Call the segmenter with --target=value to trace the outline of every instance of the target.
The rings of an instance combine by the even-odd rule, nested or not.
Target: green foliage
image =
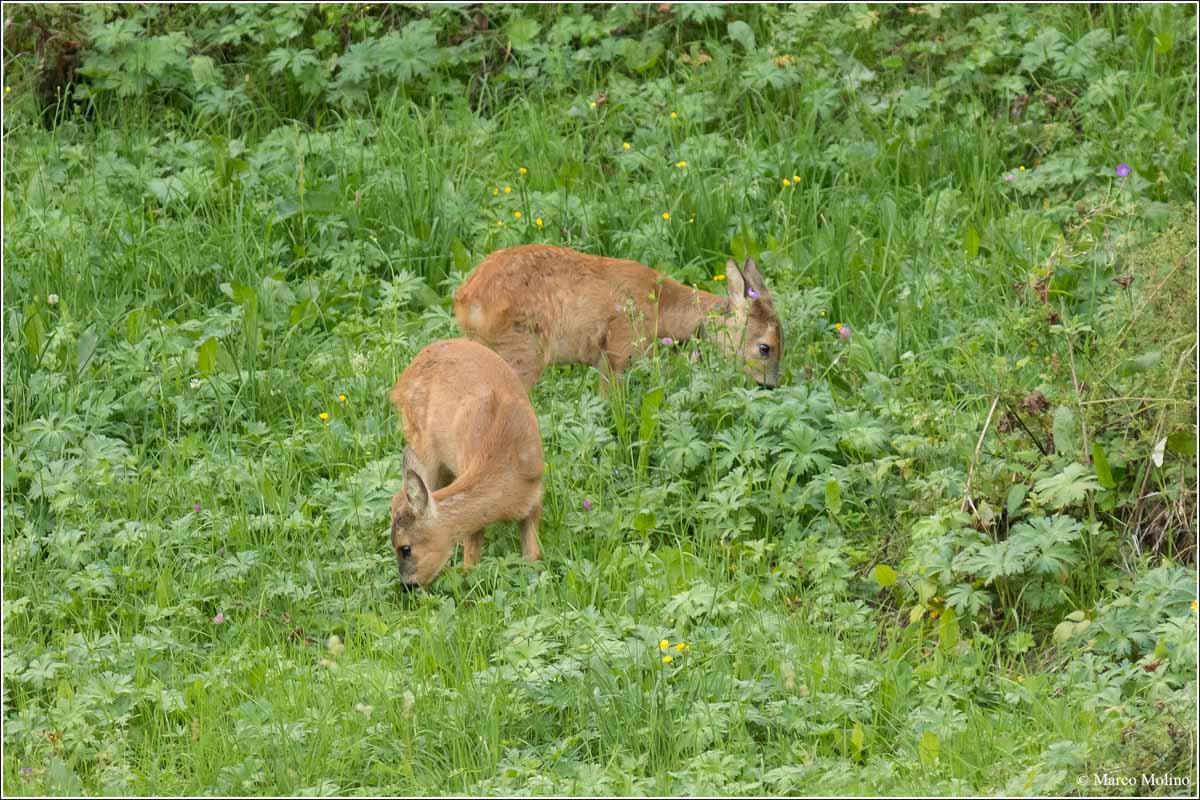
[[[13,6],[6,36],[4,291],[4,791],[16,794],[1067,794],[1081,773],[1195,775],[1195,209],[1195,41],[1191,7],[676,5],[615,6],[211,5]],[[681,281],[721,294],[725,259],[756,258],[785,326],[782,386],[768,393],[703,343],[657,345],[600,400],[593,369],[553,368],[532,392],[548,460],[541,566],[524,565],[513,526],[492,527],[477,570],[448,569],[427,594],[400,593],[384,533],[404,446],[386,391],[423,344],[454,334],[451,292],[488,251],[542,241],[648,262]]]

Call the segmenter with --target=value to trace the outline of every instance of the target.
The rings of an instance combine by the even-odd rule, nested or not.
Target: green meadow
[[[4,794],[1193,795],[1197,784],[1196,10],[1190,5],[664,5],[4,5],[3,216],[3,786]],[[756,258],[785,328],[781,387],[761,390],[706,345],[674,342],[635,362],[606,399],[590,366],[554,366],[531,392],[547,460],[541,564],[524,563],[514,523],[489,528],[480,566],[464,574],[460,553],[426,592],[403,592],[387,535],[390,496],[401,488],[403,435],[385,393],[422,346],[454,335],[453,290],[488,252],[535,241],[639,261],[719,295],[726,259]]]

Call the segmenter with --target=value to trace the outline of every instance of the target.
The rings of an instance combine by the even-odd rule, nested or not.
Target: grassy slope
[[[1100,14],[1050,8],[912,22],[899,12],[874,23],[843,12],[750,17],[759,40],[798,55],[799,85],[749,91],[741,46],[708,42],[713,61],[630,79],[623,69],[578,71],[546,53],[538,76],[500,88],[490,116],[471,114],[460,92],[382,96],[341,119],[294,125],[269,105],[229,118],[167,112],[139,98],[43,132],[19,96],[5,118],[4,788],[6,792],[750,793],[1071,792],[1078,772],[1196,771],[1185,745],[1194,734],[1194,569],[1175,566],[1181,521],[1196,519],[1189,458],[1170,451],[1157,507],[1136,502],[1149,442],[1187,427],[1194,408],[1195,309],[1194,166],[1194,68],[1183,33],[1171,56],[1155,56],[1155,32],[1195,28],[1183,9]],[[591,370],[554,369],[534,391],[549,468],[541,566],[523,565],[513,527],[490,530],[481,567],[467,577],[451,569],[428,595],[399,594],[383,534],[388,497],[398,486],[402,440],[384,391],[423,343],[455,332],[444,301],[467,267],[496,246],[545,240],[642,260],[707,289],[729,253],[756,252],[787,322],[786,387],[769,395],[746,386],[709,354],[693,369],[683,347],[638,364],[611,405],[598,400]],[[1002,540],[1017,519],[1079,521],[1062,568],[985,580],[986,563],[939,579],[944,548],[981,547],[969,523]],[[1056,75],[1017,124],[1001,82],[1039,31],[1055,25],[1070,43],[1105,25],[1125,37],[1100,49],[1088,78]],[[1043,481],[1086,459],[1075,418],[1029,414],[1027,436],[1007,411],[1036,387],[1057,408],[1086,409],[1119,484],[1057,504]],[[954,517],[992,397],[1006,400],[972,479],[980,514]],[[1100,410],[1079,404],[1067,363],[1073,354],[1096,390]],[[1100,633],[1055,640],[1056,625],[1081,608]],[[942,596],[965,585],[987,602],[955,606]],[[668,52],[685,52],[686,27],[665,33]],[[1153,542],[1130,522],[1137,512],[1157,520]],[[879,587],[877,563],[900,571],[896,587]],[[1070,111],[1044,97],[1052,89],[1076,97]],[[1008,67],[988,66],[986,49],[1011,53]],[[658,641],[687,644],[664,665]],[[833,321],[853,325],[850,344],[832,334]],[[1136,167],[1128,181],[1111,174],[1122,160]],[[1038,488],[1010,506],[1014,484]],[[857,63],[878,75],[853,86]]]

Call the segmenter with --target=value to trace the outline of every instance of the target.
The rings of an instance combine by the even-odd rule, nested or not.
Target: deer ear
[[[411,449],[406,447],[404,453],[404,490],[410,506],[417,515],[424,515],[432,506],[432,498],[423,475],[425,469],[415,454]]]
[[[731,259],[727,261],[725,272],[728,296],[732,304],[736,306],[744,304],[746,299],[746,279],[734,260]]]
[[[766,287],[765,282],[753,258],[747,256],[744,261],[742,268],[742,272],[745,278],[747,294],[749,297],[749,290],[754,289],[757,296],[766,292]]]

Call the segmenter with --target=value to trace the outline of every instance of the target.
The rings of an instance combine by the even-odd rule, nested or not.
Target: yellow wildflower
[[[1190,605],[1193,612],[1198,612],[1198,609],[1200,609],[1200,603],[1197,599],[1193,599]]]
[[[1020,167],[1019,165],[1018,171],[1023,172],[1026,170],[1025,166],[1021,165]]]
[[[787,187],[791,185],[791,181],[787,178],[783,178],[782,181],[782,186]]]
[[[4,90],[5,94],[10,94],[12,90],[10,86],[5,86]]]
[[[345,402],[347,399],[347,395],[343,393],[339,393],[338,398],[339,402]]]
[[[628,150],[631,148],[631,144],[628,142],[623,142],[622,146],[624,150]]]
[[[591,101],[593,102],[590,102],[590,108],[593,109],[597,108],[597,104],[595,101]]]
[[[725,281],[727,277],[723,274],[718,274],[713,276],[713,280],[718,281]]]
[[[322,421],[328,421],[330,417],[330,413],[322,411],[324,412],[320,412],[319,417]]]
[[[519,174],[523,176],[527,174],[528,172],[527,168],[523,166],[518,168]]]
[[[494,187],[492,194],[493,196],[497,196],[499,193],[499,187]]]
[[[663,220],[669,221],[670,219],[670,213],[668,212],[663,212],[661,216]]]
[[[540,228],[543,227],[543,222],[542,218],[536,218],[535,221],[535,225]]]
[[[673,111],[669,114],[671,119],[676,119],[677,117],[677,113]]]
[[[519,210],[513,211],[513,215],[515,219],[520,219],[522,216],[522,212]]]
[[[673,660],[673,656],[667,655],[662,656],[662,664],[670,664]]]
[[[801,181],[801,177],[798,175],[794,175],[793,178],[793,182],[798,183]]]
[[[678,168],[684,168],[687,166],[687,162],[682,160],[678,162],[674,165]]]
[[[675,650],[679,652],[683,652],[688,647],[684,642],[680,642],[675,645]]]
[[[509,184],[504,187],[504,191],[506,194],[512,192],[512,188]]]
[[[664,639],[659,642],[659,650],[665,650],[669,648],[669,641],[666,639]]]

